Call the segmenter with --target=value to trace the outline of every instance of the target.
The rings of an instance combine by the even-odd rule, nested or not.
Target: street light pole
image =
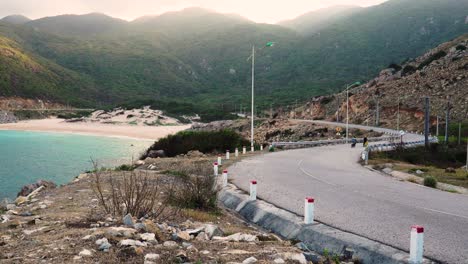
[[[251,100],[252,98],[251,105],[251,149],[253,149],[254,145],[254,85],[255,81],[254,79],[255,55],[255,47],[253,44],[252,49],[252,83]]]
[[[355,85],[359,85],[362,83],[358,82],[356,82],[352,84],[346,86],[346,93],[347,99],[346,110],[347,108],[346,115],[346,143],[348,143],[349,133],[348,135],[349,129],[349,88],[353,87]]]

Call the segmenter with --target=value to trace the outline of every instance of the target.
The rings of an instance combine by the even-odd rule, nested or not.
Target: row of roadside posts
[[[410,255],[409,262],[415,264],[423,263],[424,239],[424,227],[418,225],[414,225],[411,227],[410,240]],[[313,197],[306,197],[304,203],[304,224],[314,224],[317,222],[314,220],[315,200]],[[257,201],[257,190],[258,182],[255,180],[251,180],[250,183],[249,201]],[[222,164],[222,157],[219,155],[216,163],[215,161],[213,165],[214,171],[214,176],[219,176],[219,168]],[[228,171],[223,169],[221,183],[223,188],[227,187],[228,183]],[[362,159],[367,163],[369,156],[369,151],[367,150],[362,153]],[[227,149],[225,159],[228,160],[230,159],[230,151]],[[239,152],[237,148],[235,150],[235,155],[236,159],[239,155]],[[247,154],[246,147],[243,147],[242,152],[243,154]],[[263,150],[263,146],[261,146],[259,150]],[[251,148],[251,152],[255,152],[253,148]]]

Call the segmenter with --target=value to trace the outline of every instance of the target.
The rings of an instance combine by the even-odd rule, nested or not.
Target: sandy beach
[[[61,119],[44,119],[40,120],[33,120],[23,121],[16,123],[0,124],[0,130],[10,130],[33,131],[82,134],[83,135],[93,135],[115,137],[122,137],[146,140],[156,140],[162,137],[190,128],[190,125],[170,126],[148,126],[126,125],[118,125],[80,122],[82,123],[68,123]]]

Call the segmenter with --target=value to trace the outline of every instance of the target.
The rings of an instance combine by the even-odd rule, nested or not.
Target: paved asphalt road
[[[446,192],[407,182],[401,182],[391,177],[367,169],[356,163],[362,150],[362,144],[352,150],[349,145],[338,145],[286,151],[265,154],[246,159],[232,166],[229,171],[234,183],[242,189],[248,191],[250,179],[258,180],[258,197],[302,216],[305,196],[313,196],[316,200],[316,218],[319,222],[387,244],[409,252],[410,227],[415,224],[425,226],[425,256],[447,263],[468,263],[468,196]],[[405,138],[421,138],[421,135],[409,135]]]

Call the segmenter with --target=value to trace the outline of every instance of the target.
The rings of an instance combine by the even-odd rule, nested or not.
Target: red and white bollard
[[[218,155],[217,161],[218,165],[222,165],[222,160],[221,155]]]
[[[228,150],[226,150],[226,160],[229,160],[230,158],[230,151]]]
[[[228,171],[226,170],[224,170],[222,176],[222,186],[225,187],[227,186],[228,182]]]
[[[238,148],[235,148],[235,157],[237,158],[239,154]]]
[[[243,150],[243,154],[246,154],[246,147],[244,145]]]
[[[416,225],[411,226],[411,231],[410,252],[410,257],[409,262],[414,264],[418,264],[423,262],[424,241],[423,236],[424,238],[424,227]]]
[[[304,216],[304,223],[306,224],[310,224],[314,223],[314,198],[310,197],[306,197],[305,199]]]
[[[256,180],[252,180],[250,183],[250,200],[254,201],[255,199],[256,201],[257,195],[257,182]]]
[[[213,168],[214,166],[214,176],[218,176],[218,164],[219,163],[215,162]]]

